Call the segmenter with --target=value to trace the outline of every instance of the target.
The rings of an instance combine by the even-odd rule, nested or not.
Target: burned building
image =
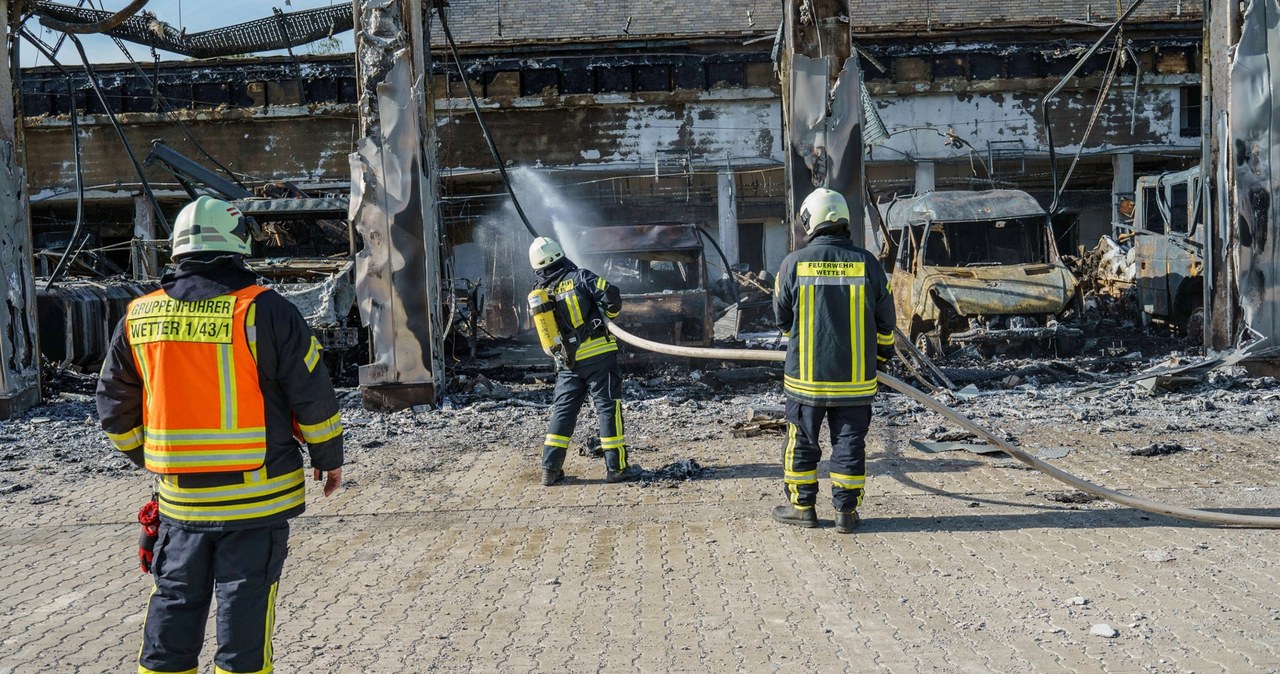
[[[879,195],[919,192],[934,188],[967,189],[1018,188],[1032,193],[1046,207],[1054,203],[1054,167],[1062,190],[1057,225],[1063,252],[1075,252],[1077,244],[1091,246],[1109,230],[1121,198],[1133,195],[1134,175],[1188,167],[1197,161],[1201,150],[1201,106],[1202,14],[1199,4],[1172,0],[1149,0],[1127,21],[1120,33],[1089,58],[1055,97],[1044,100],[1058,81],[1070,72],[1084,51],[1117,18],[1114,8],[1087,2],[1052,3],[985,2],[942,5],[922,1],[895,3],[852,2],[853,38],[861,51],[867,84],[891,135],[872,148],[867,166],[873,192]],[[1045,119],[1051,124],[1059,165],[1051,168]]]
[[[695,225],[723,248],[724,259],[707,252],[710,281],[723,276],[725,263],[772,270],[791,247],[785,202],[783,99],[778,70],[783,7],[764,0],[715,0],[711,2],[598,3],[589,14],[573,1],[501,3],[455,0],[444,9],[463,64],[456,69],[438,16],[428,18],[432,101],[445,282],[463,304],[485,297],[490,334],[510,335],[519,329],[525,233],[515,216],[466,91],[468,84],[535,227],[550,234],[560,228],[664,222]],[[849,30],[871,98],[887,132],[867,149],[866,170],[871,196],[880,201],[938,188],[1026,190],[1045,206],[1057,201],[1044,118],[1054,125],[1063,212],[1056,215],[1060,250],[1071,252],[1109,229],[1118,196],[1133,192],[1134,174],[1184,168],[1199,156],[1200,9],[1174,0],[1149,0],[1114,43],[1091,57],[1053,100],[1042,99],[1114,17],[1090,3],[1031,4],[1002,0],[944,8],[928,2],[848,3],[848,11],[822,14],[825,3],[807,3],[797,20]],[[309,197],[343,196],[350,188],[350,155],[358,129],[358,74],[354,58],[347,56],[246,58],[97,66],[101,99],[83,73],[48,67],[23,70],[20,86],[25,133],[38,275],[48,276],[72,237],[78,195],[72,125],[78,128],[87,238],[72,273],[154,275],[154,248],[140,242],[164,238],[164,218],[189,198],[180,181],[156,164],[143,169],[162,212],[158,216],[105,112],[115,112],[129,144],[141,158],[156,140],[244,184],[283,183]],[[348,253],[339,238],[287,227],[274,252],[283,257]]]

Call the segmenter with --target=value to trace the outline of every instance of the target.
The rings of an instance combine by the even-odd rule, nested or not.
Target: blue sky
[[[218,0],[151,0],[144,9],[153,12],[158,18],[178,28],[184,27],[191,33],[271,16],[273,7],[278,7],[287,12],[340,4],[350,4],[350,0]],[[103,36],[85,36],[82,40],[89,58],[96,63],[116,63],[126,61],[113,40]],[[32,46],[23,42],[21,49],[21,66],[49,65]],[[48,43],[54,44],[61,34],[45,29],[33,17],[26,26]],[[72,44],[66,42],[56,56],[65,66],[79,65],[79,59]],[[87,0],[85,4],[115,12],[127,5],[130,0]],[[125,42],[135,60],[149,62],[152,58],[148,47]],[[338,36],[343,51],[352,51],[352,32],[348,31]],[[161,59],[183,60],[188,57],[161,51]],[[309,45],[294,49],[299,54],[309,53]],[[63,4],[76,5],[78,0],[57,0]],[[261,55],[285,54],[284,50],[261,53]]]

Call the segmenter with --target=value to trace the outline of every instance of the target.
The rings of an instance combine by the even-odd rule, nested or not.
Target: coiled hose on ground
[[[1218,525],[1260,528],[1280,528],[1280,517],[1215,512],[1166,504],[1118,492],[1092,483],[1056,467],[1025,452],[1012,443],[997,437],[968,418],[937,400],[891,375],[881,372],[877,379],[883,384],[922,404],[1025,464],[1076,489],[1133,509],[1180,519]],[[783,361],[786,353],[778,351],[687,347],[659,343],[633,335],[611,322],[608,329],[623,342],[641,349],[679,357],[722,360]]]

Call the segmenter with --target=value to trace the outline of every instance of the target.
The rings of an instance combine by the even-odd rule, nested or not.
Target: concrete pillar
[[[1204,344],[1216,350],[1234,347],[1238,327],[1235,256],[1237,205],[1233,197],[1236,190],[1235,175],[1231,168],[1235,159],[1229,132],[1229,106],[1231,95],[1230,67],[1234,50],[1240,38],[1242,3],[1204,1],[1206,67],[1201,77],[1209,89],[1210,109],[1201,112],[1212,122],[1202,128],[1202,133],[1210,134],[1209,155],[1201,159],[1208,162],[1215,200],[1213,210],[1214,226],[1209,230],[1212,238],[1208,247],[1213,257],[1208,263],[1210,301],[1206,308],[1207,338]]]
[[[16,92],[11,70],[14,55],[8,48],[11,43],[9,27],[17,24],[16,10],[10,0],[0,0],[0,16],[5,19],[4,27],[0,29],[0,114],[0,299],[0,380],[0,420],[23,414],[40,401],[39,354],[28,195],[26,186],[21,125],[16,121]]]
[[[134,195],[135,210],[134,229],[133,233],[136,255],[132,266],[135,280],[156,278],[160,275],[158,257],[154,246],[151,242],[157,239],[155,215],[152,203],[146,195]]]
[[[444,384],[439,223],[436,211],[433,114],[429,95],[431,72],[424,64],[429,28],[421,3],[410,0],[354,0],[360,138],[350,159],[352,174],[351,218],[365,245],[356,255],[356,291],[362,320],[370,331],[373,361],[359,369],[359,381],[367,409],[393,410],[435,402]]]
[[[740,254],[738,221],[736,203],[736,176],[730,169],[718,173],[719,232],[718,241],[730,265],[738,264]],[[729,277],[729,270],[725,269],[724,276]]]
[[[1122,220],[1119,211],[1120,194],[1132,197],[1135,189],[1134,162],[1133,154],[1117,154],[1112,156],[1113,176],[1111,215],[1113,224]]]
[[[932,162],[917,162],[915,170],[915,194],[922,194],[935,189],[935,164]]]

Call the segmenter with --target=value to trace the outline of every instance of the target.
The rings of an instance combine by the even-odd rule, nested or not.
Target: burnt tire
[[[938,330],[918,333],[913,341],[916,348],[930,360],[937,360],[945,355],[943,350],[941,337]]]

